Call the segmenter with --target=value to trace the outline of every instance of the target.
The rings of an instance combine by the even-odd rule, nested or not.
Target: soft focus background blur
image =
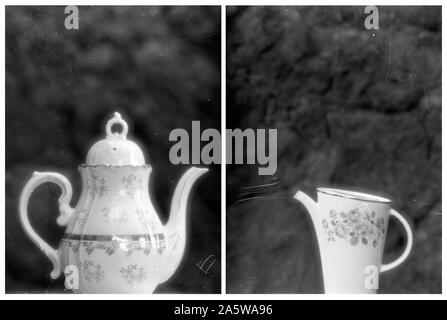
[[[258,177],[256,166],[227,166],[227,290],[232,293],[321,293],[323,289],[318,249],[312,225],[306,210],[291,198],[299,187],[315,198],[317,186],[343,187],[384,195],[392,199],[394,208],[411,218],[415,234],[415,242],[411,257],[400,267],[381,275],[379,293],[441,293],[441,7],[379,7],[379,30],[366,30],[364,26],[364,7],[229,7],[227,11],[227,122],[228,128],[278,128],[278,170],[275,177]],[[389,261],[401,253],[406,242],[403,229],[391,219],[383,261]],[[269,183],[277,183],[276,188],[261,188],[261,198],[241,202],[241,188]]]
[[[18,201],[21,190],[34,171],[55,171],[66,175],[73,184],[75,205],[81,190],[80,177],[76,167],[84,161],[89,148],[95,141],[104,137],[105,122],[118,110],[130,125],[129,132],[131,137],[143,146],[147,161],[153,165],[154,171],[151,177],[152,199],[159,209],[162,220],[166,221],[174,188],[181,176],[190,166],[174,166],[169,163],[169,148],[174,144],[167,139],[171,130],[177,128],[191,129],[191,121],[200,119],[202,128],[220,128],[220,33],[220,7],[79,7],[79,30],[66,30],[64,26],[64,7],[6,7],[6,293],[64,292],[63,277],[55,281],[50,280],[51,263],[27,237],[18,222]],[[220,293],[220,166],[216,165],[199,181],[193,191],[188,219],[187,248],[178,272],[166,283],[159,287],[155,292],[208,293]],[[63,234],[63,229],[56,225],[58,186],[46,184],[35,191],[29,205],[31,223],[43,238],[56,247]],[[216,262],[206,275],[196,263],[212,255]]]

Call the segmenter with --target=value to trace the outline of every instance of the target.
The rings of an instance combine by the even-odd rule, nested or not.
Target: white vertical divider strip
[[[221,154],[222,158],[221,163],[221,290],[222,294],[226,294],[226,146],[226,92],[226,6],[222,4],[221,9],[221,146],[222,150]]]

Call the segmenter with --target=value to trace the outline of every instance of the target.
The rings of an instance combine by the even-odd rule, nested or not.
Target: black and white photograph
[[[107,309],[117,317],[128,317],[137,307],[120,306],[120,300],[136,300],[147,316],[173,319],[252,318],[327,312],[332,318],[337,309],[350,311],[356,299],[373,316],[404,317],[403,310],[426,313],[432,307],[413,304],[417,300],[446,300],[443,272],[443,149],[443,29],[443,15],[447,9],[440,1],[422,3],[394,0],[372,3],[308,1],[246,1],[221,0],[208,2],[96,1],[74,3],[5,1],[0,7],[1,42],[0,93],[4,106],[2,135],[4,174],[2,242],[4,279],[0,300],[13,300],[15,310],[34,310],[36,314],[50,314],[54,303],[95,303],[97,313],[83,312],[93,317],[107,317]],[[383,308],[378,300],[406,300],[412,307]],[[31,308],[24,307],[23,300],[40,300]]]
[[[221,10],[220,6],[5,6],[6,109],[5,240],[5,293],[178,293],[217,294],[221,292],[221,161],[208,162],[196,161],[186,145],[179,160],[176,150],[177,132],[190,134],[194,123],[199,123],[201,130],[221,127]]]
[[[247,147],[244,164],[229,163],[227,150],[227,221],[226,288],[228,294],[253,293],[359,293],[429,294],[442,292],[441,143],[441,62],[442,22],[441,7],[387,6],[260,6],[238,7],[228,6],[226,10],[226,76],[227,100],[226,110],[227,128],[245,130]],[[252,144],[257,129],[269,129],[270,135]],[[267,166],[258,157],[267,154],[271,170],[263,174],[260,169]]]

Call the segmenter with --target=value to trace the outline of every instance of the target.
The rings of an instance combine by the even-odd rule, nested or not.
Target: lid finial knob
[[[128,127],[127,123],[123,120],[120,114],[121,113],[115,112],[114,117],[107,122],[106,129],[106,133],[107,137],[119,136],[125,139],[127,137]],[[121,133],[112,133],[112,125],[117,124],[121,125],[122,129]]]
[[[145,165],[145,159],[142,151],[136,143],[127,139],[128,128],[128,124],[124,121],[119,113],[115,112],[113,117],[107,123],[105,128],[106,130],[106,138],[95,143],[90,149],[87,155],[86,164],[91,165],[130,166],[141,166]],[[113,125],[117,126],[118,125],[122,127],[121,130],[118,128],[112,132]]]

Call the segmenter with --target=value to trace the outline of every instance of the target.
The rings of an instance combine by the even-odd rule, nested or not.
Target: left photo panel
[[[5,196],[5,293],[221,293],[221,156],[220,147],[221,111],[221,6],[154,7],[126,6],[87,7],[83,6],[5,6],[6,153]]]

